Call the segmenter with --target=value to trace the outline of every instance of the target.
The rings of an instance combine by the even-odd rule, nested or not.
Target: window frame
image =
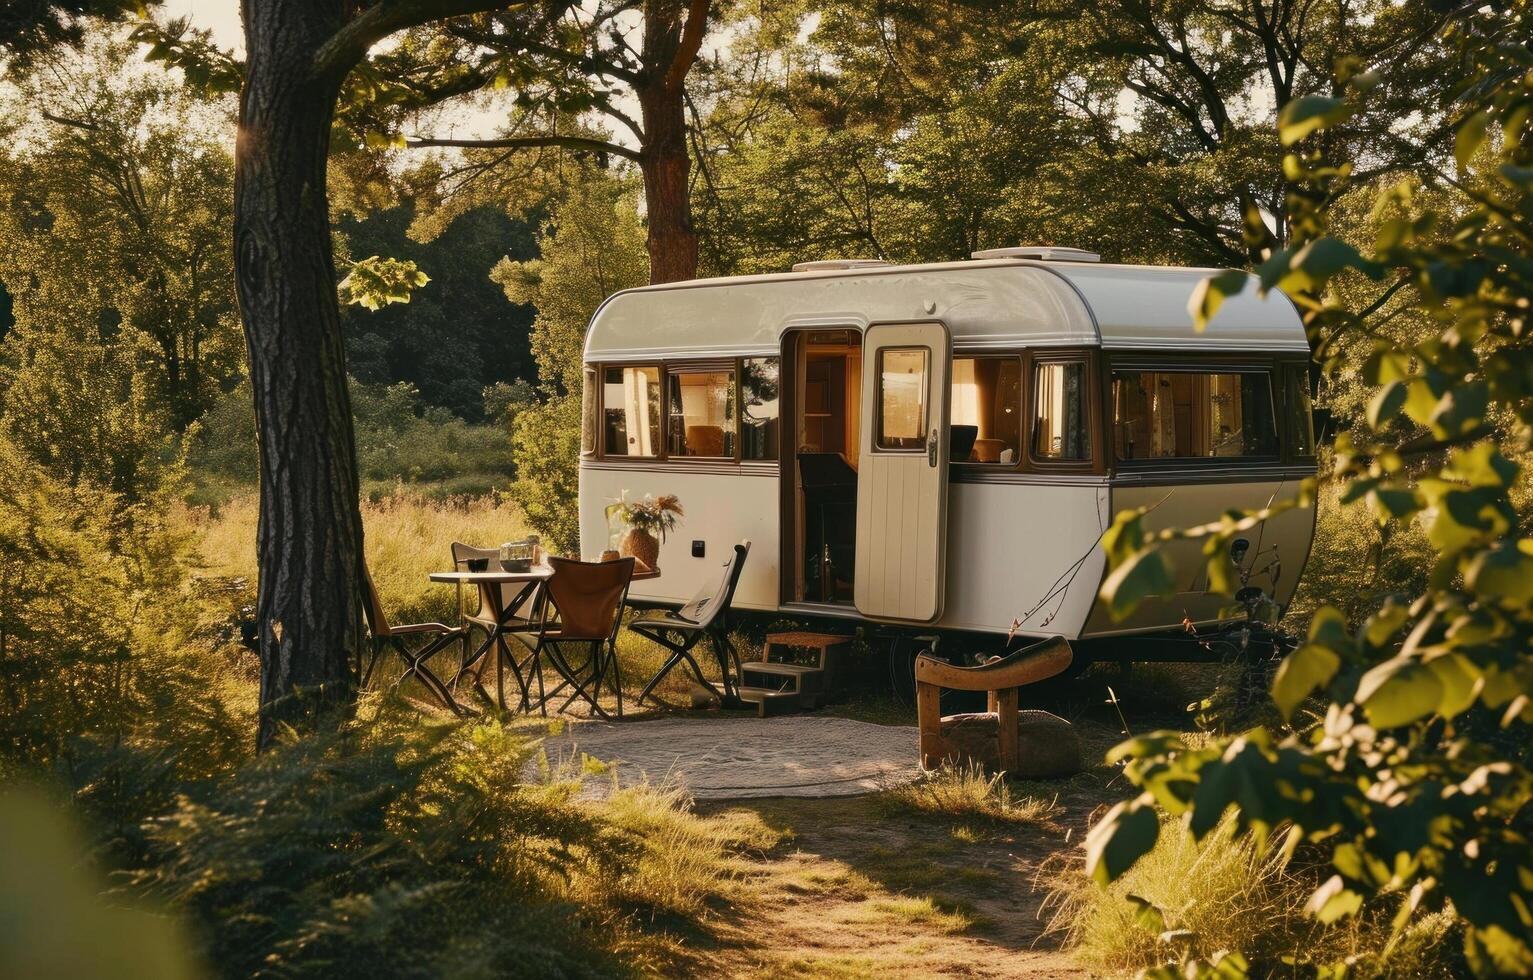
[[[1100,349],[1094,348],[1049,348],[1028,350],[1024,365],[1023,405],[1027,410],[1024,429],[1026,470],[1034,473],[1097,474],[1104,472],[1106,456],[1102,374],[1105,369]],[[1086,416],[1084,423],[1088,436],[1091,440],[1088,457],[1084,459],[1061,459],[1038,456],[1035,451],[1036,406],[1034,401],[1037,369],[1041,366],[1061,363],[1079,363],[1085,366],[1086,390],[1083,394]]]
[[[924,345],[878,346],[873,371],[874,391],[872,429],[869,444],[872,454],[897,455],[926,454],[931,417],[931,402],[937,392],[930,392],[933,363],[933,352],[930,347]],[[919,352],[922,357],[923,371],[920,434],[917,438],[920,444],[912,447],[889,447],[882,445],[884,393],[883,375],[884,356],[890,352]]]
[[[786,428],[783,417],[783,390],[782,357],[780,353],[742,355],[736,358],[735,391],[736,462],[743,467],[775,467],[781,462]],[[778,414],[776,419],[778,428],[778,454],[775,458],[747,459],[744,455],[745,442],[743,434],[745,413],[745,361],[768,360],[776,361],[778,366]]]
[[[1282,372],[1277,358],[1271,355],[1210,354],[1197,356],[1154,354],[1126,351],[1111,351],[1101,368],[1104,442],[1114,470],[1121,472],[1224,470],[1233,467],[1269,467],[1281,465],[1290,459],[1287,421],[1279,413]],[[1158,457],[1143,459],[1125,459],[1118,456],[1115,428],[1114,377],[1116,372],[1188,373],[1193,374],[1255,374],[1265,376],[1268,382],[1268,398],[1277,450],[1272,454],[1210,457]]]
[[[740,384],[741,358],[725,360],[713,359],[662,364],[662,416],[661,423],[664,458],[689,463],[721,464],[726,463],[738,464],[742,456],[739,432],[741,404]],[[671,407],[671,382],[673,377],[689,374],[705,374],[725,372],[730,374],[733,391],[730,398],[731,422],[734,428],[733,455],[703,456],[687,454],[674,454],[670,452],[671,436],[670,427],[673,414]]]
[[[779,457],[767,459],[744,459],[740,430],[744,407],[742,379],[745,360],[777,359],[781,371],[781,355],[777,353],[751,353],[725,358],[714,357],[671,361],[639,360],[593,361],[583,362],[583,370],[594,370],[598,380],[596,404],[597,444],[595,453],[581,458],[614,463],[630,463],[636,466],[664,464],[711,470],[733,467],[775,470],[780,464],[782,448],[781,410],[779,414]],[[676,456],[669,451],[669,403],[670,377],[674,374],[718,372],[731,371],[734,381],[732,408],[734,413],[735,437],[734,455],[726,457]],[[652,368],[658,371],[662,397],[658,453],[653,456],[636,456],[609,453],[606,442],[604,373],[613,368]]]
[[[1022,351],[969,350],[955,349],[951,355],[949,369],[949,386],[951,390],[955,364],[959,359],[982,360],[1013,360],[1017,365],[1019,373],[1017,410],[1019,414],[1018,431],[1020,444],[1012,462],[985,462],[973,460],[948,460],[951,466],[972,468],[977,472],[1008,472],[1016,470],[1023,466],[1028,454],[1025,450],[1029,439],[1030,417],[1024,410],[1027,406],[1031,386],[1026,354]],[[948,423],[950,430],[953,425],[950,394]]]
[[[604,460],[631,461],[651,464],[667,458],[666,416],[667,378],[666,366],[663,362],[649,361],[616,361],[612,362],[593,362],[600,380],[597,403],[597,416],[599,429],[597,458]],[[652,368],[656,370],[661,391],[661,410],[658,429],[658,452],[651,456],[643,456],[611,453],[607,444],[607,436],[605,391],[606,387],[605,371],[625,368]]]

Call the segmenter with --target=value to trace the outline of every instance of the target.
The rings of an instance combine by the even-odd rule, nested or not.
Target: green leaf
[[[1370,722],[1375,728],[1384,729],[1399,727],[1428,716],[1439,710],[1446,693],[1442,683],[1431,669],[1411,659],[1398,657],[1375,667],[1363,675],[1359,682],[1355,700],[1363,706]]]
[[[1328,684],[1341,664],[1340,656],[1326,647],[1310,643],[1302,646],[1285,658],[1279,666],[1272,683],[1272,694],[1274,701],[1285,719],[1291,718],[1298,705],[1313,691]]]
[[[1126,872],[1138,859],[1153,848],[1159,834],[1159,817],[1145,797],[1130,801],[1120,801],[1089,832],[1085,844],[1088,872],[1099,884],[1106,886]]]
[[[1120,620],[1128,615],[1146,599],[1171,595],[1175,590],[1174,574],[1168,557],[1159,547],[1151,547],[1137,553],[1114,569],[1102,585],[1100,597],[1107,602],[1110,614],[1114,620]]]
[[[1454,451],[1441,472],[1448,479],[1461,480],[1473,486],[1511,487],[1519,471],[1519,466],[1502,455],[1498,447],[1488,439],[1471,446]]]
[[[1135,923],[1145,929],[1158,935],[1167,929],[1165,919],[1161,910],[1151,902],[1131,892],[1125,896],[1125,901],[1135,909]]]
[[[1405,403],[1408,392],[1407,386],[1403,382],[1396,380],[1383,385],[1370,401],[1367,408],[1366,417],[1370,427],[1377,431],[1381,430],[1398,415]]]
[[[1236,295],[1244,290],[1249,280],[1248,274],[1238,270],[1227,270],[1199,281],[1189,299],[1188,310],[1198,333],[1204,331],[1227,297]]]
[[[1282,110],[1279,120],[1279,137],[1284,146],[1288,146],[1298,142],[1313,133],[1347,118],[1352,110],[1340,99],[1317,95],[1307,95],[1289,102]]]
[[[1457,653],[1451,653],[1428,660],[1426,665],[1437,679],[1443,690],[1437,712],[1446,718],[1452,718],[1468,709],[1478,698],[1483,683],[1481,673],[1467,657]]]
[[[1481,111],[1472,114],[1461,123],[1455,136],[1455,157],[1460,170],[1468,171],[1470,162],[1486,138],[1489,116],[1487,112]]]
[[[1466,573],[1466,585],[1478,595],[1490,600],[1508,601],[1523,605],[1533,602],[1533,540],[1524,538],[1514,543],[1505,542],[1476,554]]]
[[[1305,909],[1315,915],[1321,923],[1330,924],[1344,917],[1355,914],[1361,909],[1362,901],[1361,895],[1346,888],[1343,879],[1338,875],[1333,875],[1313,893]]]

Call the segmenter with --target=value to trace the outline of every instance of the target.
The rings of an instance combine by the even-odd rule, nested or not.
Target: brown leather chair
[[[532,671],[525,676],[529,687],[535,675],[539,687],[538,708],[546,716],[547,701],[569,688],[571,692],[560,706],[561,711],[577,698],[587,702],[596,716],[609,718],[599,702],[602,686],[611,672],[611,688],[616,696],[618,716],[622,713],[621,677],[615,654],[615,641],[623,606],[636,563],[632,556],[605,562],[585,562],[551,556],[552,575],[545,582],[545,598],[536,629],[517,635],[533,652],[524,665]],[[542,667],[545,660],[563,680],[553,691],[544,693]],[[572,647],[589,647],[589,658],[577,665],[572,663],[567,650]],[[501,707],[505,708],[504,687],[501,683],[497,689]],[[506,664],[496,673],[503,678]]]
[[[527,583],[507,583],[499,585],[500,610],[505,617],[504,625],[510,631],[525,631],[535,627],[539,582]],[[470,609],[464,604],[463,583],[457,583],[457,589],[460,624],[463,628],[461,669],[467,665],[473,630],[477,628],[489,635],[496,626],[496,610],[483,589],[476,587],[470,601],[475,608]],[[472,559],[486,559],[488,570],[499,570],[499,548],[482,548],[454,541],[450,547],[455,570],[468,571],[468,562]]]
[[[685,432],[687,455],[703,457],[725,457],[725,433],[722,427],[715,425],[688,425]]]
[[[364,611],[370,635],[370,657],[364,669],[360,671],[359,686],[366,689],[386,649],[391,649],[405,662],[406,670],[390,685],[396,687],[413,677],[447,709],[460,716],[463,712],[444,683],[428,669],[427,662],[443,650],[458,641],[464,632],[463,627],[452,627],[439,623],[396,625],[390,623],[368,569],[363,565]],[[425,643],[412,649],[411,642],[423,638]]]

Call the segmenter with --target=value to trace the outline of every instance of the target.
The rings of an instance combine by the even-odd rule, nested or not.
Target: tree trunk
[[[665,283],[696,278],[698,262],[698,239],[693,225],[689,194],[690,160],[687,147],[683,92],[669,90],[662,82],[639,92],[642,122],[647,138],[641,151],[640,168],[644,179],[648,226],[648,247],[652,283]]]
[[[652,284],[692,279],[697,275],[698,242],[692,219],[689,192],[690,162],[686,138],[684,78],[695,57],[696,46],[684,46],[683,33],[689,4],[684,0],[645,0],[642,54],[644,71],[634,91],[639,101],[644,138],[639,161],[644,181],[648,226],[648,245]]]
[[[357,470],[326,196],[328,142],[340,79],[315,77],[315,53],[343,21],[343,0],[243,0],[248,68],[241,100],[235,176],[235,233],[237,292],[246,335],[260,449],[261,503],[258,537],[261,677],[258,746],[266,747],[285,726],[309,728],[355,699],[353,664],[361,643],[358,588],[362,547]]]

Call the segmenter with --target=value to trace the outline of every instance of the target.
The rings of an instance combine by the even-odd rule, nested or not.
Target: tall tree
[[[17,67],[25,67],[33,57],[60,45],[79,45],[84,37],[84,26],[87,19],[119,20],[159,4],[161,0],[8,0],[0,9],[0,52],[10,56]]]
[[[668,282],[695,277],[698,263],[698,240],[692,217],[687,115],[687,78],[699,58],[714,5],[709,0],[599,0],[533,16],[521,11],[473,21],[458,21],[418,32],[395,50],[377,59],[377,83],[345,115],[363,139],[368,131],[408,132],[407,145],[424,148],[452,148],[480,151],[471,162],[476,176],[501,168],[520,168],[526,151],[564,150],[605,161],[612,157],[636,163],[644,181],[651,282]],[[483,140],[421,136],[413,131],[419,110],[484,88],[514,87],[511,113],[500,134]],[[632,141],[620,141],[594,125],[593,115]]]
[[[336,285],[326,180],[332,125],[343,84],[376,44],[399,31],[456,16],[513,9],[522,5],[492,0],[242,0],[246,53],[235,170],[235,253],[239,303],[245,326],[260,445],[261,514],[258,532],[261,675],[259,745],[268,745],[285,724],[312,726],[322,716],[349,705],[355,696],[354,664],[360,651],[362,543],[357,464]]]
[[[24,335],[77,323],[102,324],[101,344],[120,343],[149,366],[150,381],[179,429],[196,419],[240,372],[239,328],[234,308],[233,259],[229,241],[233,163],[218,133],[227,122],[227,107],[201,103],[168,76],[145,73],[130,61],[134,49],[121,43],[92,43],[84,54],[50,56],[46,65],[17,78],[16,93],[0,124],[24,127],[31,138],[19,140],[0,174],[0,197],[12,205],[0,216],[0,275],[15,297]]]

